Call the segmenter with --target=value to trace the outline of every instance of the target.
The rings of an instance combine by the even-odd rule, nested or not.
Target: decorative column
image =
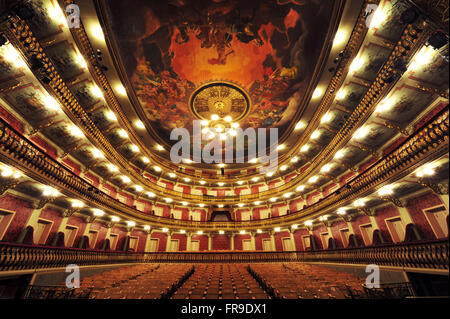
[[[26,233],[26,229],[30,226],[34,228],[36,228],[40,214],[47,204],[51,203],[52,202],[57,198],[54,197],[47,197],[35,202],[33,202],[33,210],[29,217],[27,222],[22,230],[22,231],[17,240],[18,243],[22,243],[25,238]],[[35,234],[34,232],[33,235],[33,243],[36,244],[36,238],[34,238]]]
[[[375,217],[376,210],[373,208],[361,208],[357,210],[368,216],[371,223],[371,224],[375,230],[379,230],[380,229]]]
[[[148,229],[147,231],[146,229],[147,236],[146,234],[146,238],[144,252],[150,252],[150,247],[148,246],[150,246],[152,230]]]
[[[130,247],[130,240],[131,232],[133,231],[134,227],[132,226],[127,226],[126,229],[127,231],[124,244],[123,245],[123,251],[128,251]]]
[[[82,237],[85,236],[89,237],[89,234],[91,226],[93,222],[96,218],[96,216],[90,215],[88,216],[86,216],[85,220],[86,222],[86,226],[82,235]]]
[[[449,210],[449,195],[447,194],[442,194],[444,195],[439,195],[439,196],[444,204],[445,207],[448,212]]]
[[[422,185],[423,186],[427,187],[432,190],[434,194],[438,195],[444,204],[444,207],[445,205],[447,212],[449,209],[449,196],[448,187],[449,187],[448,183],[437,183],[433,182],[429,179],[424,178],[419,180],[418,183]]]
[[[166,252],[170,252],[171,240],[172,236],[172,232],[168,231],[170,232],[167,232],[166,250]]]
[[[313,232],[314,226],[315,225],[311,224],[309,225],[305,225],[305,226],[308,231],[310,240],[310,244],[311,250],[317,250],[317,246],[316,239]],[[320,238],[319,239],[320,241]]]
[[[233,233],[232,232],[230,237],[231,245],[231,249],[233,252],[235,248],[234,247],[234,240],[235,234]]]
[[[60,224],[52,241],[52,246],[55,246],[57,243],[58,238],[58,234],[62,232],[63,233],[66,228],[68,220],[74,213],[78,211],[78,209],[75,209],[71,208],[73,209],[68,209],[63,211],[62,214],[62,219]],[[64,246],[67,244],[67,238],[64,238],[65,241]]]
[[[355,235],[355,234],[352,223],[350,222],[353,220],[353,216],[349,215],[341,215],[342,218],[346,223],[349,230],[349,234],[352,235],[352,234]]]
[[[400,199],[393,196],[389,196],[385,197],[382,197],[382,199],[391,203],[396,206],[398,211],[401,218],[405,223],[406,225],[412,223],[414,223],[411,216],[406,208],[406,202]]]
[[[255,232],[250,232],[249,235],[250,233],[251,241],[251,250],[255,251],[256,250],[255,237]]]
[[[110,221],[111,222],[106,222],[105,226],[107,227],[107,231],[105,236],[105,240],[110,238],[111,231],[115,224],[114,222]]]
[[[276,251],[276,247],[275,243],[274,232],[270,231],[269,234],[270,235],[270,239],[272,247],[272,251]]]
[[[208,238],[208,251],[211,251],[212,249],[212,233],[209,233],[207,234]]]
[[[329,237],[329,238],[333,239],[333,246],[330,248],[336,248],[336,241],[333,235],[331,227],[332,225],[332,221],[326,220],[322,221],[327,228],[327,230]],[[327,248],[330,249],[329,245],[329,241],[328,239]]]
[[[294,251],[297,251],[297,249],[295,241],[294,234],[295,230],[294,229],[290,229],[288,230],[290,237],[291,243]]]
[[[356,237],[353,226],[351,222],[354,220],[354,216],[350,215],[343,215],[341,216],[343,219],[347,224],[349,232],[349,239],[350,239],[350,235],[354,235],[356,241]],[[349,241],[348,245],[351,245],[350,240],[347,240]],[[357,243],[355,242],[354,244],[356,245]]]
[[[186,235],[187,238],[186,251],[191,251],[191,240],[192,234],[191,232],[187,232]]]
[[[84,217],[86,224],[86,225],[78,245],[78,248],[83,248],[84,246],[84,242],[86,237],[87,238],[88,244],[88,248],[95,248],[94,244],[90,242],[90,240],[89,235],[91,226],[93,222],[96,218],[96,216],[92,215],[88,215]]]

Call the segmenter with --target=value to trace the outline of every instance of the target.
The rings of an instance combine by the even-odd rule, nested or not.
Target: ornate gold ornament
[[[242,120],[249,113],[250,107],[250,98],[244,90],[235,84],[226,82],[210,82],[199,87],[194,91],[189,100],[189,108],[194,117],[202,121],[202,132],[207,139],[211,139],[219,135],[221,139],[225,139],[229,135],[233,136],[237,134],[235,130],[239,127],[238,121]]]
[[[223,120],[226,116],[230,116],[232,121],[238,121],[244,118],[248,113],[250,109],[250,99],[247,93],[241,88],[235,84],[224,82],[210,82],[199,87],[194,91],[189,100],[189,106],[192,113],[197,119],[210,121],[213,115],[216,115]]]

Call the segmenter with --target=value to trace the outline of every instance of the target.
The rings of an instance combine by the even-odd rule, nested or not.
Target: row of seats
[[[201,264],[195,266],[195,272],[184,284],[181,288],[176,291],[172,297],[174,299],[267,299],[268,297],[265,292],[249,273],[244,265],[240,264]]]
[[[90,298],[97,299],[157,299],[170,297],[187,278],[193,272],[192,265],[182,264],[163,264],[159,265],[153,264],[145,264],[135,266],[123,267],[92,276],[84,279],[80,284],[80,289],[91,290]]]
[[[85,278],[81,282],[81,292],[90,292],[90,298],[111,299],[157,299],[161,298],[184,299],[261,299],[336,298],[352,298],[363,295],[362,285],[365,279],[329,268],[301,263],[264,263],[249,265],[239,264],[146,264],[122,267]]]
[[[300,263],[291,263],[289,264],[253,264],[247,267],[249,271],[255,279],[264,289],[271,298],[288,299],[300,299],[304,298],[309,299],[337,299],[352,298],[363,295],[362,286],[364,279],[357,276],[325,267]]]

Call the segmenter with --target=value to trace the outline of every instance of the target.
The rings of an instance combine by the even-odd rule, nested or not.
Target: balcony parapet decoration
[[[388,84],[387,78],[394,74],[398,80],[402,74],[394,68],[395,62],[400,58],[405,61],[409,60],[424,42],[429,33],[428,26],[422,22],[406,26],[399,42],[398,42],[366,94],[353,112],[346,124],[338,133],[332,143],[314,159],[307,169],[308,174],[315,170],[325,161],[325,157],[329,159],[339,148],[336,143],[345,144],[359,125],[372,113],[380,97],[393,87],[397,81]],[[343,51],[343,56],[321,102],[310,122],[318,124],[332,102],[337,91],[344,81],[351,59],[355,57],[364,39],[367,29],[365,29],[365,7],[374,1],[365,1],[347,45]],[[82,51],[90,58],[94,52],[84,29],[82,27],[71,31]],[[281,166],[285,161],[289,161],[291,157],[309,137],[308,134],[302,134],[299,140],[278,162]],[[110,88],[105,76],[100,68],[94,66],[96,79],[104,86]],[[177,169],[154,156],[152,158],[160,166],[172,170]],[[299,184],[299,180],[294,179],[283,186],[285,190]],[[119,117],[123,117],[122,111],[113,102],[114,108]],[[260,193],[256,196],[269,197],[273,195],[269,191]],[[234,182],[234,179],[219,178],[223,182]],[[302,174],[303,180],[307,179],[307,174]],[[205,181],[215,181],[205,177]],[[184,175],[179,172],[180,177]],[[314,131],[313,127],[309,131]]]
[[[229,263],[276,262],[320,262],[361,265],[375,264],[379,266],[400,267],[405,268],[445,270],[449,269],[448,261],[449,245],[448,239],[432,241],[384,245],[380,246],[341,249],[310,251],[284,252],[183,252],[167,253],[163,252],[149,253],[142,253],[88,250],[40,246],[31,246],[15,244],[0,243],[0,271],[6,271],[65,267],[69,264],[75,264],[81,266],[134,263]]]
[[[167,218],[147,215],[116,200],[103,192],[96,194],[87,190],[92,186],[83,179],[64,167],[41,151],[7,124],[4,120],[0,119],[0,158],[16,167],[21,167],[32,178],[40,182],[59,186],[65,195],[85,200],[93,207],[97,206],[125,218],[135,217],[136,221],[149,222],[154,226],[167,227],[182,227],[187,230],[201,228],[205,230],[228,230],[262,228],[289,225],[304,217],[315,217],[360,197],[370,195],[372,189],[376,189],[389,181],[397,180],[409,174],[422,164],[448,152],[449,107],[447,106],[430,120],[429,124],[424,126],[389,155],[375,163],[370,169],[361,174],[349,183],[350,188],[341,187],[339,194],[333,193],[318,202],[299,211],[284,216],[268,219],[240,222],[199,222],[175,220]],[[219,201],[218,197],[214,197],[209,200]]]

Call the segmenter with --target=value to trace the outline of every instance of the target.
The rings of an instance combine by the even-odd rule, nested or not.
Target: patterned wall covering
[[[283,238],[290,238],[290,234],[287,232],[279,232],[274,235],[275,242],[275,246],[277,251],[283,251],[283,244],[282,242]]]
[[[338,221],[333,223],[331,228],[332,232],[332,235],[335,241],[337,249],[338,248],[344,248],[344,246],[343,244],[340,230],[348,227],[347,223],[345,221],[341,220]]]
[[[74,226],[78,227],[77,234],[73,244],[73,247],[78,247],[80,239],[82,237],[86,227],[86,220],[79,216],[72,215],[68,220],[67,225],[72,226]]]
[[[173,234],[172,236],[172,240],[178,240],[179,242],[179,251],[186,251],[187,247],[187,239],[186,235],[182,234]]]
[[[230,237],[224,234],[223,235],[217,234],[213,237],[212,244],[212,250],[229,250],[231,249],[230,242]]]
[[[313,231],[313,235],[315,236],[316,240],[317,248],[320,249],[324,249],[321,238],[321,233],[325,233],[329,231],[325,225],[321,225],[319,226],[314,228]]]
[[[433,193],[430,193],[408,200],[407,204],[407,208],[414,222],[417,226],[422,236],[429,239],[432,239],[436,238],[431,227],[423,213],[423,209],[443,204],[439,197]]]
[[[385,219],[397,216],[399,216],[399,213],[397,208],[393,206],[388,206],[376,210],[376,213],[375,218],[380,229],[383,239],[387,242],[392,242],[392,240],[386,224]]]
[[[3,119],[15,129],[20,133],[23,134],[25,130],[24,127],[23,123],[20,121],[3,107],[0,104],[0,117]]]
[[[205,235],[200,235],[194,234],[196,235],[192,235],[191,240],[194,241],[199,241],[199,251],[204,251],[208,250],[208,237]]]
[[[126,229],[122,227],[115,226],[111,229],[111,233],[114,234],[118,234],[118,239],[117,244],[114,250],[121,251],[123,250],[127,234],[127,230]]]
[[[309,233],[307,229],[299,229],[294,232],[294,241],[295,239],[297,249],[304,251],[305,250],[302,237],[305,236],[309,235]]]
[[[158,250],[156,251],[162,252],[166,251],[167,235],[164,233],[157,232],[153,232],[151,236],[152,239],[159,239],[159,240]]]
[[[131,236],[135,236],[139,238],[138,242],[138,246],[137,251],[143,252],[144,251],[145,251],[146,240],[147,238],[147,233],[141,230],[135,230],[135,229],[131,232]]]
[[[359,226],[361,225],[370,223],[370,220],[368,216],[366,215],[359,215],[361,216],[357,216],[353,222],[352,220],[353,229],[355,233],[356,238],[359,245],[364,245],[364,242],[362,237],[361,230]]]
[[[270,236],[267,234],[261,233],[263,234],[256,234],[255,237],[255,248],[260,251],[264,250],[263,241],[265,239],[270,239]]]
[[[9,242],[14,242],[18,237],[22,230],[25,226],[29,217],[33,210],[31,202],[25,200],[9,194],[0,197],[0,209],[4,209],[6,210],[15,212],[14,218],[11,222],[9,227],[2,241]]]
[[[53,208],[44,208],[41,212],[39,216],[39,218],[43,218],[44,219],[53,221],[53,224],[49,234],[47,238],[46,244],[50,245],[55,236],[60,225],[62,220],[61,212]]]
[[[101,248],[106,237],[107,228],[106,228],[104,224],[94,221],[96,222],[93,222],[90,229],[98,231],[98,235],[95,246],[95,249],[99,249]]]
[[[242,235],[238,234],[240,235],[235,235],[234,240],[234,249],[237,250],[243,250],[243,240],[245,240],[250,239],[250,235],[246,234],[247,235]]]

